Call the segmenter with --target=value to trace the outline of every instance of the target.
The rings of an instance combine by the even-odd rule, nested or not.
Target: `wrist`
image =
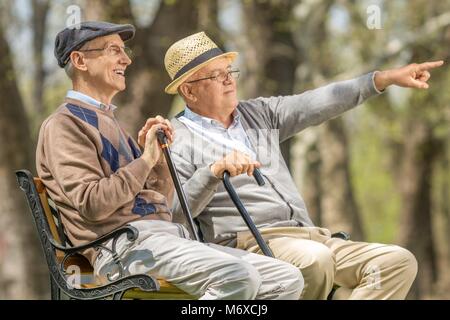
[[[154,159],[154,157],[152,157],[152,155],[146,152],[144,152],[141,157],[152,169],[155,166],[158,161],[158,159]]]
[[[210,170],[212,173],[216,178],[221,178],[218,175],[217,168],[216,163],[214,163],[209,166]]]
[[[388,86],[392,84],[389,73],[388,71],[377,71],[375,74],[374,78],[374,82],[375,86],[378,91],[384,91]]]

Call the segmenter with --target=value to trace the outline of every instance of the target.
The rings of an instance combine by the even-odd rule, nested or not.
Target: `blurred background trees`
[[[135,135],[147,117],[156,115],[171,116],[184,107],[179,98],[167,95],[162,91],[169,80],[164,68],[164,53],[172,42],[202,29],[227,50],[237,50],[241,53],[236,64],[242,71],[239,86],[240,98],[298,93],[335,81],[355,77],[367,72],[428,60],[448,60],[450,53],[450,2],[434,0],[377,0],[151,0],[77,0],[0,0],[0,113],[0,299],[49,298],[48,275],[25,201],[15,182],[14,170],[25,167],[34,170],[35,145],[40,123],[61,103],[70,83],[52,55],[55,34],[65,26],[73,8],[79,8],[82,20],[102,19],[118,23],[131,23],[137,26],[136,37],[129,43],[135,54],[133,64],[127,69],[127,90],[117,96],[118,117],[126,129]],[[450,203],[450,68],[446,65],[432,72],[430,89],[423,91],[393,88],[344,115],[317,127],[307,129],[282,145],[282,150],[315,222],[334,231],[347,230],[354,240],[393,243],[405,246],[415,254],[419,262],[419,274],[409,298],[450,298]]]

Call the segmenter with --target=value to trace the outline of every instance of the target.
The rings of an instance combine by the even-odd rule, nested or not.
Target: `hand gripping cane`
[[[166,135],[162,129],[158,129],[156,133],[158,141],[163,152],[171,174],[180,203],[184,214],[194,236],[197,241],[200,241],[198,235],[195,231],[194,222],[189,207],[188,208],[186,197],[183,189],[175,166],[171,156],[170,148],[168,144]],[[230,175],[228,171],[225,171],[223,177],[224,186],[228,193],[254,237],[265,256],[274,257],[273,253],[263,239],[247,211],[241,201],[230,181]],[[259,186],[264,185],[264,180],[258,168],[255,168],[253,174]]]

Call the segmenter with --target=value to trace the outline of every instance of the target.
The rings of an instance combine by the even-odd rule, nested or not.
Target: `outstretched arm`
[[[343,113],[360,104],[370,97],[380,93],[391,85],[413,88],[429,88],[427,82],[430,78],[430,69],[442,66],[443,60],[418,64],[410,64],[406,66],[390,70],[373,72],[354,79],[332,83],[326,86],[304,92],[296,95],[265,98],[259,98],[249,101],[254,106],[259,107],[266,114],[273,129],[279,129],[280,143],[309,126],[318,125]]]

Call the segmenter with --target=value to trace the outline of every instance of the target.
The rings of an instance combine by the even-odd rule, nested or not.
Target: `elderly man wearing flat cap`
[[[314,226],[278,148],[279,144],[307,127],[319,124],[357,106],[370,97],[378,95],[391,85],[413,88],[428,88],[429,69],[442,65],[442,61],[412,64],[396,69],[366,74],[355,79],[335,83],[296,95],[253,99],[244,101],[238,101],[236,81],[240,71],[231,66],[237,52],[223,52],[205,33],[200,32],[178,41],[169,48],[165,56],[165,67],[172,81],[164,90],[170,94],[180,94],[187,106],[172,122],[177,134],[171,149],[193,214],[206,241],[255,252],[261,252],[221,183],[222,174],[226,169],[233,177],[232,182],[253,220],[276,257],[294,265],[301,270],[305,280],[305,288],[301,297],[308,299],[326,299],[335,284],[352,289],[350,299],[401,299],[405,298],[416,275],[417,263],[413,255],[399,246],[349,241],[331,236],[330,230]],[[250,176],[255,168],[259,166],[266,182],[263,187],[258,186]],[[173,205],[174,221],[182,221],[180,206],[176,198]]]
[[[117,250],[128,274],[148,273],[165,279],[186,292],[203,299],[298,299],[303,286],[303,279],[298,269],[288,263],[241,250],[214,245],[208,245],[189,239],[189,233],[183,226],[172,222],[172,215],[168,204],[173,193],[173,187],[165,160],[155,138],[156,129],[163,129],[171,142],[174,133],[169,121],[161,117],[149,118],[138,136],[139,145],[119,125],[114,115],[115,106],[111,104],[113,97],[125,88],[126,69],[132,63],[124,43],[133,37],[135,29],[132,25],[119,25],[103,22],[84,22],[77,28],[66,28],[57,35],[55,45],[55,55],[61,68],[65,68],[72,81],[73,87],[57,110],[44,121],[40,130],[36,161],[38,174],[61,213],[61,218],[70,241],[76,246],[92,241],[122,225],[130,224],[139,230],[139,238],[131,244],[124,236],[117,243]],[[106,281],[108,272],[114,278],[117,274],[113,257],[104,250],[100,252],[89,250],[84,253],[94,267],[94,272],[99,281]]]

